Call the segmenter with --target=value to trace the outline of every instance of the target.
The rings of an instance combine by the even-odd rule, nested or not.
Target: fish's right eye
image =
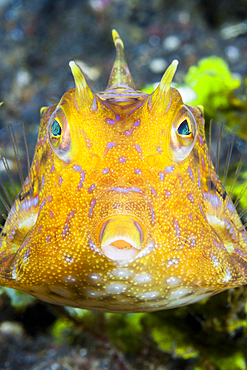
[[[51,147],[53,151],[57,156],[58,158],[67,163],[70,162],[69,154],[71,146],[71,138],[70,131],[67,119],[62,109],[59,109],[53,113],[48,123],[48,132],[49,142]]]

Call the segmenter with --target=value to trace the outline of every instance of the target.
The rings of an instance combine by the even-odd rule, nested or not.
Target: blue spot
[[[135,148],[137,151],[137,152],[141,153],[142,152],[141,147],[137,144],[135,144]]]
[[[148,106],[149,110],[152,110],[153,106],[152,101],[152,94],[149,98],[148,102]]]
[[[192,171],[190,165],[188,168],[188,172],[192,181],[194,181],[194,179]]]
[[[170,165],[172,166],[167,166],[164,171],[166,173],[171,173],[174,169],[174,165]]]
[[[165,195],[169,197],[170,195],[171,197],[171,193],[168,191],[166,191]]]
[[[105,174],[109,173],[109,169],[107,168],[106,168],[102,170],[102,173]]]
[[[134,122],[134,126],[136,127],[139,126],[140,122],[140,120],[138,120]]]
[[[157,150],[161,155],[162,151],[162,148],[158,146],[157,149]]]
[[[151,189],[152,194],[156,196],[157,193],[156,192],[154,188],[152,186]]]
[[[51,240],[50,236],[47,236],[46,241],[47,243],[50,242],[50,238]]]
[[[120,157],[119,159],[120,163],[122,163],[126,162],[126,159],[124,157]]]
[[[89,216],[91,219],[92,215],[93,209],[96,203],[96,199],[93,199],[90,206],[89,212]]]
[[[40,206],[40,211],[42,209],[46,202],[46,200],[42,201],[42,202]]]
[[[63,181],[62,175],[61,177],[60,175],[59,181],[59,185],[61,185]]]
[[[115,116],[116,120],[120,120],[120,116],[116,114]]]
[[[39,233],[42,229],[42,226],[40,226],[38,230]]]
[[[51,168],[50,172],[53,172],[55,168],[54,163]]]
[[[135,171],[135,174],[141,175],[141,173],[142,173],[140,169],[135,169],[134,173]]]
[[[112,125],[116,124],[115,120],[112,120],[107,118],[106,121],[107,124]]]

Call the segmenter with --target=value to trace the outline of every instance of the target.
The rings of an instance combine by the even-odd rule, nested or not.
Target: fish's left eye
[[[48,136],[50,145],[53,151],[59,159],[66,163],[70,162],[69,154],[71,146],[71,138],[70,131],[67,119],[64,113],[60,107],[52,114],[49,120],[48,125]]]
[[[190,153],[193,148],[195,141],[197,129],[196,121],[193,115],[189,109],[184,105],[179,111],[176,116],[173,123],[171,133],[171,140],[170,138],[171,150],[172,156],[175,161],[179,162],[185,159]]]
[[[179,125],[177,130],[179,135],[182,136],[190,136],[192,133],[187,119],[185,119],[179,124],[181,125]]]

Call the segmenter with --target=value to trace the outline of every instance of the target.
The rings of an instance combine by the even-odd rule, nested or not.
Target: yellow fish
[[[229,288],[247,284],[247,241],[245,229],[225,188],[225,180],[232,150],[232,140],[229,147],[225,177],[222,184],[210,158],[211,149],[206,144],[202,108],[185,105],[178,91],[171,84],[178,63],[175,59],[168,68],[156,90],[150,95],[136,91],[124,55],[124,45],[117,32],[113,29],[113,37],[117,54],[106,90],[95,94],[90,90],[80,69],[73,61],[69,63],[76,85],[65,93],[58,104],[41,109],[41,119],[37,144],[33,160],[20,192],[9,211],[0,235],[0,285],[20,290],[50,303],[103,311],[120,312],[152,311],[190,304]],[[2,164],[9,174],[8,162],[2,150]],[[18,158],[13,132],[11,131],[15,150]],[[8,187],[4,194],[8,199]]]

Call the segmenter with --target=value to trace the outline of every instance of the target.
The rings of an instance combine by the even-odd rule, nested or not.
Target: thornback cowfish
[[[56,106],[42,108],[38,138],[33,160],[25,180],[21,171],[18,146],[13,127],[9,127],[12,144],[17,160],[22,186],[19,194],[15,189],[7,153],[1,148],[2,165],[16,195],[13,205],[9,205],[10,198],[9,187],[1,181],[3,188],[2,202],[8,212],[0,237],[0,285],[20,290],[47,302],[80,308],[114,312],[132,312],[151,311],[181,306],[196,302],[227,289],[247,283],[247,241],[245,228],[237,211],[236,207],[246,188],[245,183],[234,205],[231,199],[231,194],[246,156],[246,147],[242,151],[242,155],[228,195],[226,188],[227,173],[232,159],[235,136],[231,135],[225,154],[226,165],[222,182],[218,174],[221,148],[226,140],[221,125],[218,134],[214,134],[211,127],[208,147],[206,142],[202,107],[184,105],[179,91],[170,86],[178,64],[175,59],[167,69],[155,91],[149,95],[136,90],[125,59],[123,43],[115,29],[113,36],[117,54],[106,90],[96,93],[91,91],[81,70],[73,60],[69,63],[76,87],[67,91]],[[220,137],[216,146],[216,158],[212,160],[213,135]]]

